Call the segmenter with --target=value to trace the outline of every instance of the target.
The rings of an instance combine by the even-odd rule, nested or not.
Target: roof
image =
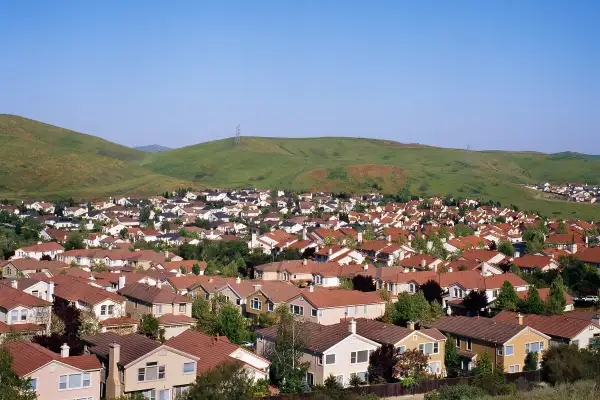
[[[303,292],[298,296],[303,296],[307,301],[317,308],[328,308],[360,305],[376,303],[386,303],[380,296],[379,292],[363,292],[355,290],[332,289],[322,288],[321,289],[317,289],[312,292],[308,291]]]
[[[124,366],[161,346],[161,344],[143,335],[133,333],[122,336],[112,332],[106,332],[84,338],[82,339],[90,345],[88,347],[91,353],[96,354],[104,359],[108,359],[110,344],[115,343],[121,345],[120,356],[120,360],[119,365]]]
[[[55,242],[48,242],[44,243],[41,243],[34,245],[21,248],[19,249],[25,252],[36,252],[57,251],[64,250],[64,247],[59,244]]]
[[[125,301],[125,298],[115,293],[107,291],[89,284],[95,281],[85,281],[80,278],[78,278],[66,275],[62,275],[54,277],[53,280],[56,286],[54,294],[56,296],[69,301],[81,301],[91,305],[97,304],[107,300],[111,300],[118,303]]]
[[[379,343],[395,344],[416,332],[424,334],[431,337],[436,340],[446,340],[446,338],[438,329],[427,329],[419,331],[415,331],[411,329],[391,324],[363,318],[355,319],[356,323],[356,332],[361,336]],[[348,322],[341,322],[335,325],[342,325],[344,329],[348,329]]]
[[[305,321],[300,324],[300,332],[306,345],[306,349],[313,352],[322,353],[350,335],[347,324],[323,325],[308,321]],[[278,326],[273,326],[256,331],[257,337],[261,337],[274,342],[277,335]]]
[[[57,354],[43,347],[38,344],[26,341],[17,341],[2,345],[12,354],[12,368],[18,376],[22,377],[54,361],[57,361],[71,366],[80,370],[87,371],[101,369],[101,365],[96,356],[92,355],[71,356],[64,358]]]
[[[179,303],[193,303],[192,299],[179,295],[168,289],[164,288],[159,288],[155,286],[151,286],[141,283],[133,283],[125,285],[125,286],[117,291],[117,293],[129,298],[132,298],[153,304],[160,303],[166,304]]]
[[[164,344],[167,346],[195,356],[199,358],[197,362],[197,374],[200,374],[217,366],[222,363],[236,360],[229,356],[240,347],[233,344],[224,336],[212,337],[199,331],[191,330],[187,330],[182,333],[168,340]]]
[[[575,255],[577,258],[584,262],[600,264],[600,247],[595,247],[593,248],[585,248],[580,251],[578,251]]]
[[[175,315],[177,314],[164,314],[158,318],[159,325],[177,325],[186,324],[190,325],[194,323],[194,319],[183,314]]]
[[[68,265],[62,262],[56,261],[41,261],[34,259],[24,258],[22,259],[14,259],[10,260],[0,263],[0,265],[2,268],[7,265],[10,264],[20,271],[32,270],[36,271],[41,270],[54,270],[68,267]]]
[[[529,254],[523,255],[525,256],[515,258],[512,262],[514,265],[520,268],[543,268],[547,266],[551,263],[552,259],[550,256],[544,256]]]
[[[499,321],[493,319],[476,317],[473,318],[461,316],[450,316],[441,318],[428,326],[431,328],[435,328],[440,331],[493,343],[498,344],[503,344],[522,331],[527,328],[525,326]]]
[[[523,325],[529,326],[549,336],[572,339],[585,329],[592,325],[600,329],[600,325],[588,320],[573,318],[568,316],[556,315],[549,316],[545,315],[523,314]],[[518,325],[518,314],[513,312],[503,311],[493,318],[495,320]]]
[[[34,307],[48,307],[52,305],[52,303],[42,299],[6,285],[4,284],[0,284],[0,307],[4,308],[7,310],[20,306],[24,306],[29,308]]]

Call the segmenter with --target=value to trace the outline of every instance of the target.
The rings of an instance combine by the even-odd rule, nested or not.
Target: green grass
[[[470,153],[471,165],[466,164],[464,150],[400,144],[392,141],[352,138],[306,138],[302,139],[243,137],[239,145],[234,146],[231,139],[218,140],[159,153],[146,153],[115,144],[96,137],[82,134],[16,116],[0,115],[0,195],[15,197],[32,196],[68,195],[90,197],[128,193],[135,194],[150,194],[183,185],[191,186],[280,188],[298,190],[320,189],[334,191],[369,192],[380,186],[384,192],[397,192],[409,183],[413,194],[447,195],[498,200],[504,205],[515,204],[524,209],[540,211],[543,215],[596,220],[600,218],[600,205],[577,204],[545,199],[519,185],[544,181],[600,183],[600,158],[576,153],[545,154],[532,152],[474,151]]]

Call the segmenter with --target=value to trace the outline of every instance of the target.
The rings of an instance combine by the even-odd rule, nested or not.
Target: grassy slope
[[[465,165],[465,154],[463,150],[401,145],[386,141],[350,138],[328,138],[294,139],[244,137],[240,145],[234,147],[231,140],[220,140],[174,150],[164,153],[147,155],[143,165],[155,172],[212,186],[239,187],[245,186],[273,188],[277,187],[298,189],[357,190],[367,191],[375,182],[388,191],[395,191],[410,183],[413,192],[420,193],[422,188],[426,194],[451,194],[468,197],[479,197],[499,200],[505,204],[516,204],[524,208],[537,210],[547,215],[575,216],[591,219],[600,217],[600,206],[538,199],[532,192],[517,185],[542,181],[560,182],[573,181],[593,183],[600,182],[600,160],[563,154],[553,155],[529,152],[503,152],[497,151],[471,152],[471,166]],[[364,174],[364,165],[391,166]]]
[[[158,175],[152,174],[136,165],[144,158],[145,153],[92,136],[79,133],[20,117],[2,114],[0,120],[0,194],[13,196],[31,196],[66,195],[95,197],[109,193],[121,193],[126,190],[155,193],[157,185],[162,187],[161,182],[178,181]]]

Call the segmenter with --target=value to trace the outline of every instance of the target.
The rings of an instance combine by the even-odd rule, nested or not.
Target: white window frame
[[[508,346],[504,346],[504,356],[512,356],[514,353],[514,345],[506,345]],[[509,353],[509,349],[510,347],[510,351]]]
[[[467,351],[471,351],[472,349],[472,342],[470,338],[467,338],[466,341],[466,349]]]
[[[255,310],[261,311],[262,309],[262,302],[258,297],[254,297],[251,302],[251,308]]]
[[[268,311],[272,311],[271,312],[274,310],[274,306],[272,302],[271,304],[269,301],[268,306]]]
[[[83,372],[76,374],[70,374],[60,375],[58,382],[58,391],[65,391],[86,388],[92,387],[92,380],[91,373],[87,372]],[[70,384],[70,377],[76,375],[80,376],[80,385],[71,387]],[[61,383],[65,383],[65,388],[61,388]],[[60,381],[65,377],[65,382]],[[89,382],[87,385],[85,383],[86,381]],[[89,379],[86,379],[86,374]]]
[[[187,362],[183,364],[183,374],[192,374],[196,372],[196,362],[194,361],[190,362]],[[186,373],[186,366],[188,366],[191,365],[192,369],[191,371],[187,371]]]
[[[399,354],[403,354],[406,350],[406,346],[400,346],[396,349],[396,353]]]
[[[364,363],[369,361],[369,350],[361,350],[359,351],[352,351],[351,354],[350,362],[351,364],[355,364]],[[359,353],[365,353],[366,351],[366,360],[364,361],[359,361]]]
[[[180,313],[184,313],[186,312],[187,304],[185,303],[179,303],[179,311]]]
[[[325,365],[335,365],[336,363],[336,354],[329,354],[325,355]],[[328,362],[328,358],[331,357],[333,357],[333,362]]]
[[[439,342],[429,342],[425,343],[419,344],[419,351],[420,351],[424,354],[428,354],[426,355],[433,354],[439,354]],[[431,353],[425,353],[425,350],[427,345],[431,345]]]
[[[107,313],[107,307],[106,305],[102,305],[100,310],[100,314],[101,316],[105,316]]]

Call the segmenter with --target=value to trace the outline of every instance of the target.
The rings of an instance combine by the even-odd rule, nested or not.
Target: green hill
[[[440,148],[382,140],[351,138],[306,138],[302,139],[243,137],[240,144],[234,145],[231,139],[214,141],[158,153],[147,153],[109,142],[100,138],[71,131],[17,116],[0,115],[0,196],[21,197],[41,196],[45,197],[70,196],[88,198],[125,193],[136,194],[152,194],[179,186],[250,187],[363,192],[378,190],[393,193],[410,184],[412,193],[427,195],[452,195],[497,200],[507,205],[515,204],[525,209],[536,210],[548,215],[594,219],[600,218],[600,205],[576,204],[545,198],[543,193],[522,188],[521,184],[546,181],[600,183],[600,158],[576,153],[547,154],[531,152],[471,151],[468,164],[464,150]]]
[[[65,195],[90,196],[97,196],[109,193],[123,193],[129,190],[136,191],[157,191],[166,183],[181,184],[175,179],[153,174],[137,166],[143,159],[146,153],[116,144],[94,136],[79,133],[21,117],[10,115],[0,114],[0,194],[13,197],[38,195],[56,197]]]

